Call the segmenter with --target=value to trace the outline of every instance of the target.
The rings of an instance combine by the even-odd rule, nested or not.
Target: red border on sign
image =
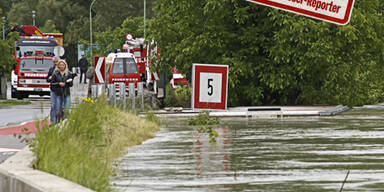
[[[307,15],[311,17],[320,19],[343,25],[347,24],[349,22],[354,2],[354,0],[349,0],[345,14],[344,18],[342,19],[337,18],[322,14],[306,10],[275,2],[273,2],[269,0],[249,0],[247,1],[253,2],[264,5],[278,8],[279,9],[287,10],[292,12],[299,13],[305,15]]]
[[[225,110],[227,106],[227,94],[228,68],[227,66],[213,65],[195,65],[195,78],[193,83],[194,89],[194,99],[193,108],[200,109],[220,109]],[[221,103],[217,103],[201,102],[199,101],[200,83],[200,74],[201,72],[212,73],[221,73],[222,75],[222,86]]]

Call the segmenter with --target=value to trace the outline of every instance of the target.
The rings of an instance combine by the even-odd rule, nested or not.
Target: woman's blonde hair
[[[66,61],[61,59],[62,60],[59,60],[57,65],[55,69],[55,71],[59,71],[61,74],[62,75],[66,75],[64,76],[68,75],[69,71],[67,62]],[[58,67],[60,63],[64,63],[65,64],[65,68],[64,71],[60,71],[59,67]]]

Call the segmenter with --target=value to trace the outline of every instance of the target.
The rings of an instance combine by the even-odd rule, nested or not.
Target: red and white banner
[[[104,83],[105,75],[105,57],[103,57],[95,56],[95,84],[100,84]]]
[[[346,25],[349,21],[353,10],[354,0],[246,0],[251,2],[275,8],[280,9],[314,18],[341,25]]]
[[[191,105],[193,109],[215,109],[226,110],[227,108],[228,79],[228,65],[223,65],[201,64],[193,64],[192,79],[193,88]]]

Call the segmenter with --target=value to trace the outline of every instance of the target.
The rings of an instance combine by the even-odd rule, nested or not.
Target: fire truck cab
[[[108,80],[109,84],[117,84],[122,82],[125,83],[125,84],[128,89],[129,83],[135,83],[135,87],[137,87],[137,83],[142,81],[140,75],[134,54],[126,52],[117,52],[117,51],[114,53],[109,53],[109,54],[106,59],[106,64],[109,69],[108,72]]]

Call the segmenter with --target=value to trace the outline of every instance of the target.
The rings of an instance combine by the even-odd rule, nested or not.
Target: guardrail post
[[[111,104],[113,103],[115,107],[116,105],[116,93],[115,84],[108,84],[108,92],[109,90],[108,95],[108,97]]]
[[[101,96],[104,92],[105,94],[105,89],[104,84],[98,84],[97,93],[97,97]]]
[[[125,111],[126,108],[126,90],[125,83],[119,83],[119,88],[120,102],[123,102],[123,107]]]
[[[131,100],[132,108],[133,111],[135,111],[135,83],[129,83],[129,96]]]
[[[140,100],[141,98],[141,110],[144,110],[144,93],[143,82],[139,82],[138,85],[138,91],[137,95]]]
[[[97,85],[92,85],[92,99],[93,99],[97,98]]]

